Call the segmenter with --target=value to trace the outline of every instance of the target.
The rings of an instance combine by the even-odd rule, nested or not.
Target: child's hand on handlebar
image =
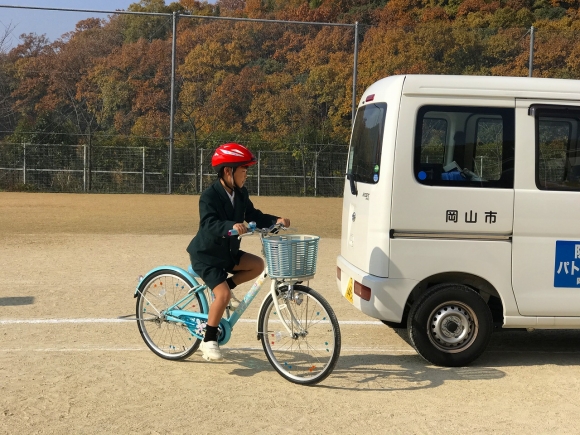
[[[234,223],[233,229],[236,230],[238,235],[241,235],[247,233],[248,231],[247,227],[242,223],[236,223],[235,225]]]
[[[278,219],[276,223],[278,224],[282,224],[284,227],[289,228],[290,226],[290,220],[287,218],[282,218],[282,217]]]

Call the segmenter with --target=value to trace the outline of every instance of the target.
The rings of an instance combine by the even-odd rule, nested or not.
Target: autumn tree
[[[132,3],[126,11],[143,14],[125,14],[119,15],[116,19],[120,21],[125,42],[130,43],[136,42],[140,39],[144,39],[149,42],[157,39],[164,40],[171,34],[172,24],[172,18],[167,15],[154,15],[157,14],[171,14],[174,12],[185,12],[185,7],[176,2],[166,5],[164,0],[142,0],[136,3]],[[193,3],[186,0],[183,1],[186,3]]]
[[[164,138],[168,136],[170,91],[171,46],[169,41],[156,40],[150,43],[142,39],[134,43],[123,45],[120,50],[110,54],[90,70],[82,84],[81,93],[87,101],[89,107],[105,130],[118,134]],[[140,144],[139,138],[135,138],[135,144]]]
[[[13,86],[15,85],[14,71],[13,64],[10,59],[8,52],[8,42],[13,32],[14,28],[10,23],[0,35],[0,138],[2,138],[6,133],[14,128],[15,124],[15,115],[13,109],[14,102],[11,95]]]

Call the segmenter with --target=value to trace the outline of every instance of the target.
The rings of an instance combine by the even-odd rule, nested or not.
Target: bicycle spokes
[[[302,286],[298,286],[291,292],[277,295],[278,309],[271,296],[265,305],[260,316],[260,327],[262,327],[262,342],[268,358],[276,370],[287,379],[295,383],[310,384],[319,382],[328,376],[336,363],[340,349],[340,333],[335,315],[326,301],[313,290]]]
[[[199,337],[194,335],[185,321],[170,317],[171,313],[177,310],[182,310],[186,308],[188,312],[201,312],[203,306],[199,295],[191,291],[191,287],[182,275],[174,271],[168,270],[161,270],[146,278],[141,285],[136,304],[137,321],[139,330],[147,346],[156,354],[167,359],[180,359],[191,355],[199,345]]]

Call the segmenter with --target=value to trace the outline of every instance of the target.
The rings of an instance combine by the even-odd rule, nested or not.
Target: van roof
[[[403,95],[426,95],[476,97],[524,98],[580,100],[580,80],[543,78],[483,76],[429,75],[407,75],[405,76],[392,76],[381,80],[375,84],[390,85],[404,77]]]

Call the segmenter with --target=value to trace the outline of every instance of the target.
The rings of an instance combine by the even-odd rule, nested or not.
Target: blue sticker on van
[[[378,174],[374,174],[373,179],[373,180],[375,183],[378,182],[379,177]]]
[[[555,265],[554,278],[554,287],[576,288],[580,288],[580,241],[556,241]]]
[[[427,175],[425,171],[420,171],[418,174],[419,181],[420,180],[425,180],[427,177]]]

